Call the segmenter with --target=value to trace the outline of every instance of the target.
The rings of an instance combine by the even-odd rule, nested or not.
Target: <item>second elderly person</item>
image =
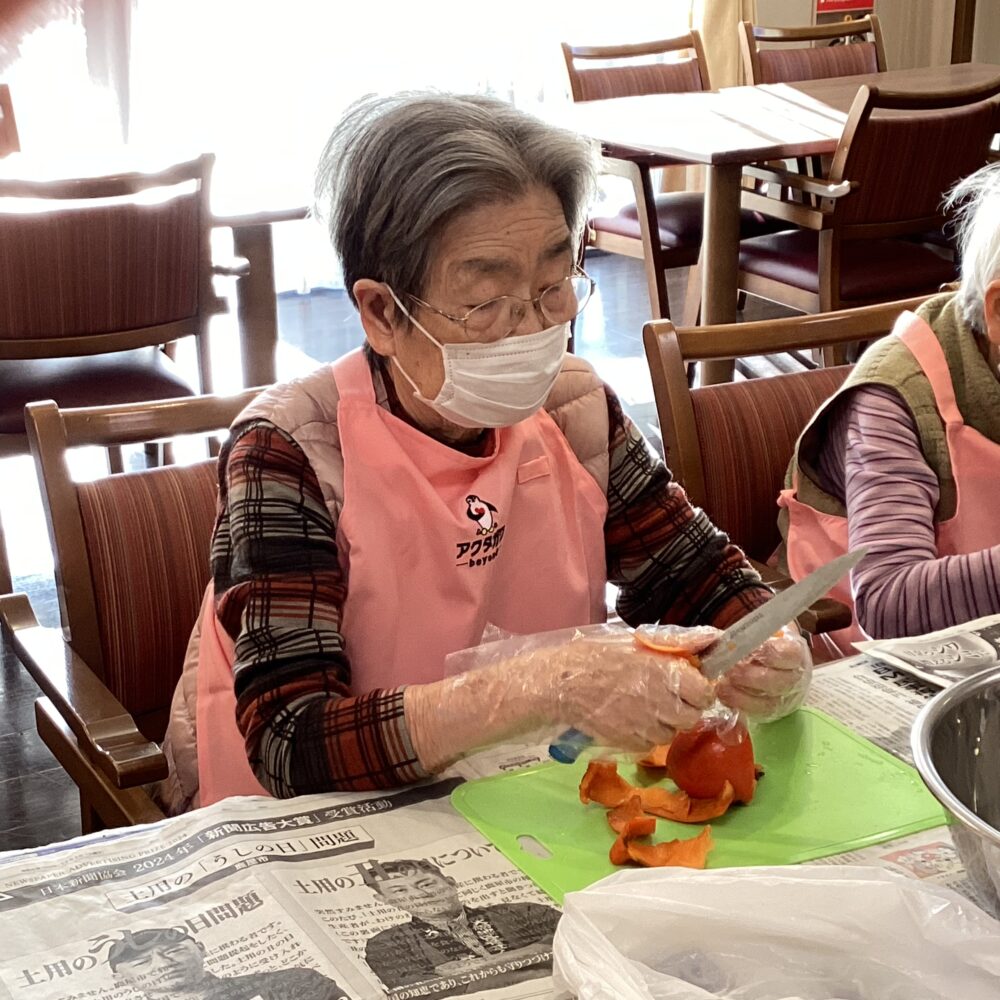
[[[576,726],[608,745],[640,750],[694,724],[715,698],[715,689],[691,666],[620,643],[575,644],[454,678],[445,677],[445,656],[480,642],[488,625],[521,635],[605,621],[607,583],[619,586],[617,611],[628,622],[729,626],[771,596],[738,549],[695,508],[590,365],[566,352],[570,324],[591,299],[594,283],[575,264],[596,175],[592,144],[487,97],[405,94],[365,99],[351,108],[332,134],[319,167],[318,196],[367,340],[363,347],[305,377],[267,390],[237,418],[220,459],[220,511],[212,547],[212,578],[175,700],[167,747],[173,770],[164,795],[172,811],[237,793],[294,794],[403,785],[438,773],[465,752],[542,728]],[[807,652],[798,636],[771,640],[730,673],[717,692],[731,704],[773,716],[796,707],[805,686]]]
[[[868,552],[835,595],[855,605],[854,627],[835,636],[841,650],[849,653],[852,640],[918,635],[1000,612],[1000,519],[997,515],[1000,471],[1000,163],[972,174],[952,192],[951,203],[959,208],[960,287],[957,292],[939,295],[900,317],[892,334],[867,350],[839,394],[825,404],[802,436],[781,503],[788,568],[795,579],[847,549],[865,547]]]

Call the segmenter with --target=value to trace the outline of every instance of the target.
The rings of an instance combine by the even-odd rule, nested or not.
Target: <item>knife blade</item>
[[[770,636],[792,621],[826,593],[864,557],[866,549],[859,549],[844,554],[817,569],[796,583],[777,594],[763,605],[741,619],[723,633],[707,652],[700,656],[701,672],[708,680],[717,680],[733,666],[756,649]]]
[[[822,566],[796,583],[777,594],[765,604],[740,620],[724,632],[700,659],[702,673],[710,680],[716,680],[775,633],[788,624],[825,594],[865,556],[867,549],[861,548],[842,555]],[[548,749],[551,758],[562,763],[573,763],[592,741],[590,737],[576,729],[564,731]]]

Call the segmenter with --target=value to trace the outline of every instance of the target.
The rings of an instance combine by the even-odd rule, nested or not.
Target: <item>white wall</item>
[[[814,0],[757,0],[757,23],[765,26],[784,27],[791,27],[809,25],[813,24],[815,4]]]
[[[973,49],[973,61],[1000,64],[1000,4],[993,0],[978,0]]]
[[[881,22],[885,42],[887,65],[889,70],[950,64],[954,0],[875,0],[874,9]],[[980,6],[995,5],[996,0],[980,0]]]

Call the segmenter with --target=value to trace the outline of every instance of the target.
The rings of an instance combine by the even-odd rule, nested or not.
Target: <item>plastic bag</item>
[[[954,891],[874,867],[804,865],[737,869],[628,871],[615,874],[580,892],[568,894],[554,941],[554,995],[589,1000],[986,1000],[1000,997],[1000,924]]]

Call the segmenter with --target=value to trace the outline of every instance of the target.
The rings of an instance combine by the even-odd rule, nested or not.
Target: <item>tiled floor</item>
[[[80,833],[76,790],[34,733],[33,703],[40,693],[4,641],[0,666],[0,850],[32,847]],[[626,409],[653,441],[659,444],[652,393],[641,344],[641,329],[649,308],[641,263],[626,258],[605,256],[588,259],[587,268],[598,283],[598,292],[576,328],[576,348],[618,392]],[[58,626],[58,611],[51,574],[51,557],[30,459],[20,458],[0,461],[1,502],[17,590],[27,590],[42,624]],[[281,338],[278,363],[279,377],[286,378],[305,372],[317,362],[330,361],[362,342],[362,332],[354,310],[344,292],[319,291],[309,295],[284,295],[279,302]],[[670,288],[675,313],[679,314],[687,276],[684,271],[671,273]],[[776,308],[752,299],[744,316],[750,320],[781,313]],[[234,343],[225,333],[219,340],[222,352]],[[216,372],[228,366],[215,364]]]

